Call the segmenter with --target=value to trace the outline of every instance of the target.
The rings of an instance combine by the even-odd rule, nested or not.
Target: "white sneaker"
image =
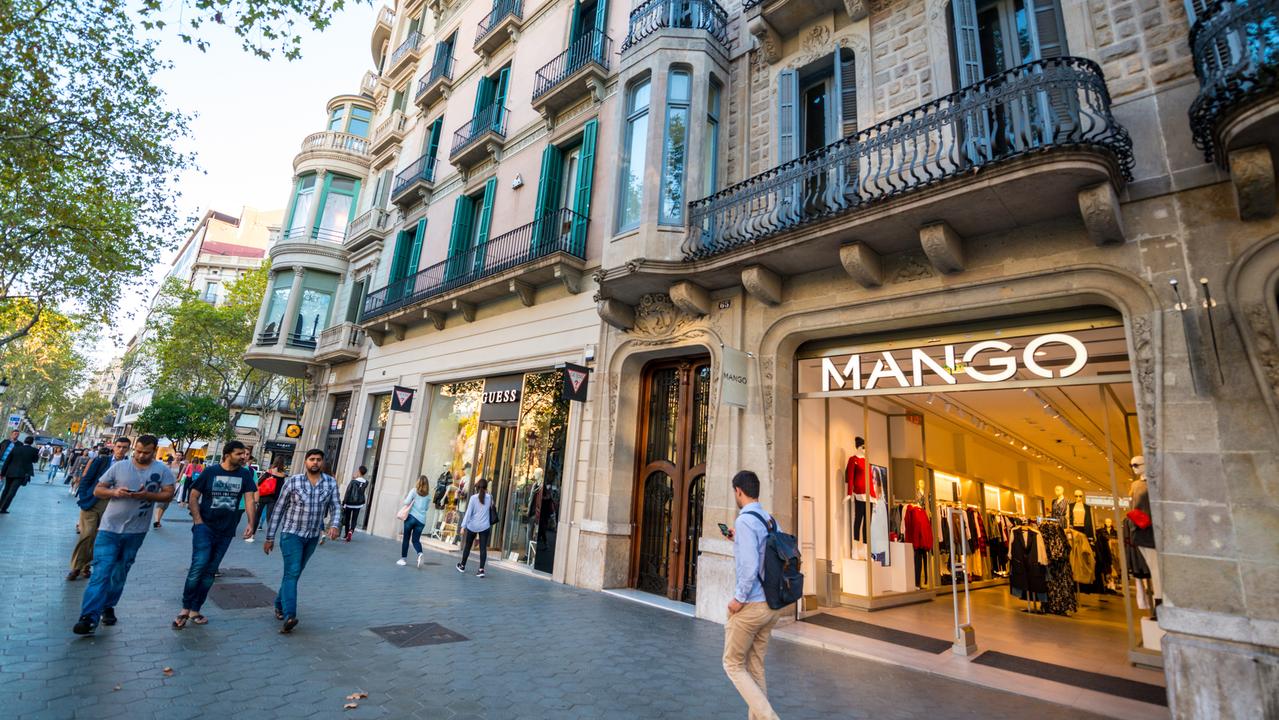
[[[422,553],[417,553],[417,568],[419,569],[422,567],[424,560]]]
[[[400,559],[395,563],[399,566],[406,566],[407,564],[405,557]]]
[[[459,563],[455,565],[455,569],[460,573],[465,573],[465,570],[461,563]]]
[[[245,541],[247,543],[252,543],[255,541],[253,537],[248,537],[250,538],[246,538]]]

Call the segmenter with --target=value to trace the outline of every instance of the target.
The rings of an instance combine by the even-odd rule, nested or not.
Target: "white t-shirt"
[[[175,477],[164,464],[156,461],[141,469],[131,460],[123,460],[112,465],[99,482],[110,488],[122,487],[135,491],[158,492],[165,487],[174,487]],[[148,500],[125,498],[111,498],[101,518],[99,530],[123,534],[146,533],[151,525],[151,513],[154,503]]]

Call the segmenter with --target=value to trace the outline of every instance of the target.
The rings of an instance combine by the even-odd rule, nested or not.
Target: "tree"
[[[169,188],[179,172],[192,165],[192,157],[175,149],[175,142],[187,135],[187,116],[167,109],[165,96],[151,79],[167,66],[155,56],[155,43],[139,40],[124,3],[117,0],[0,0],[0,308],[10,311],[19,306],[29,309],[21,321],[0,338],[0,347],[25,335],[50,308],[68,309],[101,320],[114,310],[123,289],[148,271],[158,254],[176,241],[178,195]]]
[[[204,51],[211,44],[202,32],[208,25],[229,26],[240,39],[243,49],[263,58],[270,58],[275,50],[279,50],[290,60],[300,57],[301,37],[296,34],[298,17],[315,30],[323,30],[346,5],[345,0],[184,0],[174,3],[163,0],[144,0],[141,4],[142,26],[148,29],[164,29],[167,24],[162,15],[177,6],[180,22],[178,35],[183,41]],[[356,0],[363,5],[368,0]]]
[[[80,348],[93,346],[96,334],[79,319],[65,315],[55,310],[43,311],[23,335],[0,347],[0,375],[9,380],[9,389],[3,399],[4,405],[11,408],[25,407],[28,415],[38,427],[44,424],[44,419],[73,405],[77,389],[88,377],[89,361]],[[0,304],[0,334],[11,335],[16,327],[26,324],[33,310],[31,301],[17,301],[9,304]],[[52,421],[48,429],[59,433],[66,428]]]
[[[168,438],[172,441],[175,450],[184,451],[197,439],[218,437],[226,425],[226,411],[216,399],[206,395],[176,391],[165,391],[155,395],[133,424],[140,431]]]

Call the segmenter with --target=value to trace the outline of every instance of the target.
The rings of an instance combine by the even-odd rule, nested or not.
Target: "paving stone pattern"
[[[421,569],[395,566],[399,543],[363,536],[350,543],[327,543],[317,551],[299,586],[299,628],[283,637],[269,608],[229,610],[206,604],[209,625],[172,630],[190,553],[190,525],[168,522],[146,538],[117,611],[120,623],[85,639],[71,634],[85,583],[63,580],[74,539],[75,508],[62,485],[45,486],[41,478],[18,493],[10,514],[0,517],[0,686],[5,718],[219,718],[427,718],[443,720],[529,718],[601,719],[624,718],[744,718],[747,711],[721,669],[722,626],[495,568],[486,580],[457,573],[444,555],[431,555],[443,565]],[[775,640],[767,657],[770,695],[781,718],[983,718],[1020,716],[1042,720],[1086,716],[1063,707],[889,665],[852,658]],[[467,640],[399,649],[370,629],[395,624],[437,623]],[[279,552],[264,556],[259,543],[234,542],[224,563],[246,569],[270,588],[278,583],[281,567]],[[369,693],[356,710],[343,711],[345,696],[358,690]],[[175,518],[184,510],[174,504],[168,513]]]

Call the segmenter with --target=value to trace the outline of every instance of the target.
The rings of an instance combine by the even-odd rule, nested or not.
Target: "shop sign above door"
[[[959,385],[991,385],[1019,379],[1065,379],[1080,373],[1090,363],[1090,350],[1085,342],[1068,333],[1048,333],[1026,338],[1014,338],[1012,343],[998,338],[969,343],[914,347],[871,353],[821,357],[821,391],[845,390],[862,391],[954,386]]]
[[[521,374],[486,378],[481,399],[480,422],[514,421],[518,419],[524,376]]]

